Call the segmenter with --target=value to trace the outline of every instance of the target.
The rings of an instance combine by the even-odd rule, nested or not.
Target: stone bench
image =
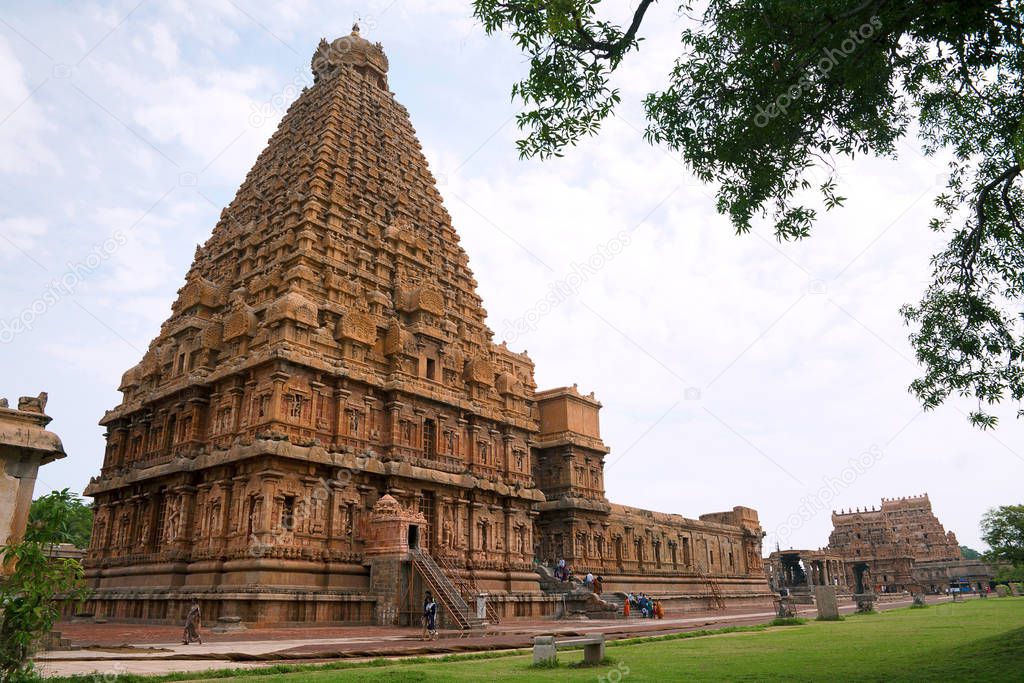
[[[605,639],[603,634],[597,634],[593,636],[587,636],[558,640],[553,636],[538,636],[533,639],[533,661],[535,665],[557,662],[557,648],[562,647],[571,647],[582,646],[584,651],[584,663],[590,665],[599,665],[605,658]]]

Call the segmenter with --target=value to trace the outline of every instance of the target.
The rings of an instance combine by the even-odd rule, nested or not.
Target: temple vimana
[[[607,591],[647,591],[680,609],[729,604],[765,604],[770,596],[761,558],[762,531],[755,510],[742,507],[693,519],[615,505],[605,495],[604,460],[609,450],[600,437],[598,400],[573,386],[537,391],[531,357],[493,341],[472,273],[407,115],[388,88],[388,61],[380,46],[363,39],[355,27],[351,35],[320,44],[312,60],[314,83],[294,102],[192,263],[161,332],[121,381],[122,403],[102,417],[107,443],[101,472],[85,491],[96,500],[94,534],[85,562],[95,616],[126,620],[178,620],[185,602],[199,598],[207,621],[237,617],[248,623],[407,623],[420,612],[423,590],[434,590],[449,619],[463,625],[481,617],[473,600],[487,593],[486,616],[493,620],[558,614],[565,602],[539,564],[563,559],[575,572],[601,574]]]

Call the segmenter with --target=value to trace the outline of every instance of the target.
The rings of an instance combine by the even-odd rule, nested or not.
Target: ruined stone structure
[[[7,399],[0,399],[0,545],[21,539],[26,527],[38,470],[43,465],[66,456],[60,438],[46,429],[52,418],[44,413],[48,395],[43,393],[36,397],[20,397],[17,409],[11,408]]]
[[[802,593],[810,596],[816,586],[834,586],[840,594],[850,592],[844,560],[837,551],[826,548],[815,550],[776,550],[769,555],[765,568],[769,585],[774,592],[786,589],[791,593]]]
[[[917,496],[889,499],[882,498],[881,508],[833,512],[832,519],[834,528],[830,536],[829,549],[840,554],[845,561],[848,573],[847,581],[852,587],[858,584],[856,575],[867,569],[871,577],[865,587],[876,592],[890,592],[908,590],[914,592],[922,590],[921,582],[914,575],[915,565],[931,562],[956,562],[961,560],[960,547],[953,532],[947,532],[933,513],[928,494]]]
[[[405,110],[387,89],[388,58],[354,30],[352,35],[318,46],[312,65],[316,82],[294,102],[189,269],[170,316],[139,363],[123,374],[123,402],[101,419],[108,439],[101,472],[85,491],[95,499],[95,527],[86,563],[95,614],[117,619],[174,620],[192,596],[201,599],[206,620],[238,615],[248,622],[399,623],[418,611],[419,594],[410,558],[419,550],[439,560],[444,570],[489,593],[500,617],[549,615],[560,601],[542,593],[534,559],[564,557],[574,568],[604,573],[609,585],[651,590],[701,606],[711,588],[736,601],[757,601],[767,594],[760,558],[761,530],[755,510],[741,508],[692,520],[613,505],[606,500],[597,401],[571,387],[537,393],[532,359],[493,342],[476,284]]]

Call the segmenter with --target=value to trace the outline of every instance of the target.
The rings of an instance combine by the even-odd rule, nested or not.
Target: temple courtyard
[[[47,653],[38,662],[45,674],[57,680],[115,680],[121,681],[198,680],[227,677],[236,681],[350,681],[609,680],[820,680],[823,674],[843,680],[1018,680],[1024,668],[1024,598],[989,598],[955,602],[931,597],[927,609],[909,609],[909,600],[880,603],[878,614],[853,614],[846,608],[842,622],[813,621],[813,608],[800,613],[811,620],[792,626],[767,626],[773,615],[769,612],[742,611],[651,620],[621,620],[572,624],[526,623],[490,628],[486,636],[461,638],[454,635],[424,644],[412,629],[373,627],[318,629],[261,629],[235,634],[206,634],[204,645],[180,646],[174,627],[113,624],[65,624],[62,629],[77,649]],[[533,636],[555,634],[558,638],[604,633],[609,642],[604,666],[582,667],[582,651],[569,649],[559,655],[558,667],[534,667],[529,649]]]

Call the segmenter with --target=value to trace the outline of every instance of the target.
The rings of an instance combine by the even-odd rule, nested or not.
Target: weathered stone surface
[[[850,588],[847,583],[847,575],[843,558],[838,552],[826,548],[815,550],[774,550],[769,556],[765,568],[770,587],[776,591],[786,590],[799,593],[807,593],[816,586],[832,586],[843,592],[848,592]]]
[[[0,400],[0,545],[20,539],[24,535],[38,470],[40,466],[66,456],[59,437],[46,429],[52,418],[44,413],[48,395],[44,392],[37,397],[20,397],[17,410],[10,408],[7,399]]]
[[[557,662],[557,652],[554,636],[539,636],[534,638],[533,643],[533,661],[534,665],[545,665]]]
[[[827,621],[838,620],[840,617],[835,586],[815,586],[814,591],[815,603],[817,610],[817,619]]]

